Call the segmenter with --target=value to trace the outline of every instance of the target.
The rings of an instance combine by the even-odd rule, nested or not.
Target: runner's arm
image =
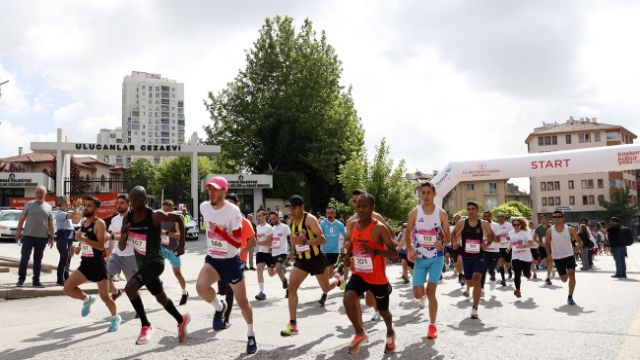
[[[410,253],[414,255],[415,249],[411,240],[410,234],[414,233],[417,216],[417,209],[413,209],[408,213],[407,225],[403,238],[405,242],[406,249],[408,254]]]
[[[128,221],[128,216],[124,216],[123,219],[121,230],[120,238],[118,244],[118,246],[121,251],[124,251],[126,248],[128,237],[128,232],[130,225]]]
[[[465,220],[461,219],[456,224],[453,232],[453,236],[452,247],[456,250],[459,246],[459,241],[461,237],[461,232],[464,225]]]
[[[390,235],[388,231],[384,231],[382,227],[379,227],[380,231],[378,232],[380,233],[379,237],[382,241],[382,242],[386,247],[386,249],[382,251],[379,251],[378,255],[385,257],[394,259],[398,257],[398,251],[395,243]]]
[[[576,241],[578,245],[577,248],[577,249],[581,249],[583,246],[584,245],[582,239],[578,236],[576,231],[572,228],[569,228],[569,231],[570,235],[574,241]]]
[[[486,234],[487,242],[493,242],[496,236],[495,235],[491,226],[489,222],[482,220],[482,228],[484,233]]]
[[[308,215],[306,221],[306,226],[313,232],[315,236],[315,240],[307,240],[307,245],[321,245],[325,243],[326,239],[317,219],[312,215]]]
[[[175,251],[178,256],[184,254],[185,242],[185,234],[184,221],[181,215],[170,213],[165,213],[161,211],[155,211],[152,218],[155,225],[156,226],[160,227],[162,222],[173,222],[177,223],[180,236],[178,240],[179,242],[178,246]]]
[[[394,233],[394,231],[382,215],[374,211],[372,215],[372,218],[376,219],[378,221],[386,227],[390,234],[391,235],[395,234]]]

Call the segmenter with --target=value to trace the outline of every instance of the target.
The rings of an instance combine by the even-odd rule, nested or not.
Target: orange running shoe
[[[395,333],[394,335],[388,336],[387,335],[385,348],[384,352],[385,354],[394,353],[396,348],[395,341]]]
[[[436,325],[435,324],[431,324],[428,326],[427,339],[436,339],[438,334]]]
[[[355,335],[349,347],[349,353],[354,354],[358,353],[360,349],[360,345],[367,342],[368,338],[368,334],[366,332],[362,334],[364,335]]]

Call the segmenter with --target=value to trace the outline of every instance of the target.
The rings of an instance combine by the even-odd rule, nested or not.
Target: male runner
[[[241,260],[239,254],[242,243],[242,222],[243,216],[238,207],[225,200],[228,189],[228,182],[224,177],[216,176],[207,182],[206,187],[209,193],[210,200],[200,203],[200,211],[204,219],[206,226],[208,253],[205,257],[205,263],[199,274],[196,286],[199,296],[214,307],[213,329],[217,331],[225,328],[223,316],[226,307],[225,303],[218,299],[212,285],[219,280],[223,280],[228,283],[233,292],[235,300],[240,308],[248,327],[247,354],[254,354],[257,350],[257,346],[253,324],[253,315],[252,308],[247,298],[244,276],[244,265]]]
[[[326,241],[322,246],[322,251],[327,255],[328,265],[326,270],[328,278],[334,277],[335,267],[338,264],[340,256],[340,238],[346,236],[346,229],[344,225],[336,219],[337,212],[334,206],[330,205],[326,209],[326,219],[321,221],[320,226],[325,236]],[[343,286],[347,284],[342,281]]]
[[[484,250],[488,244],[482,240],[486,237],[486,242],[493,242],[495,237],[493,232],[489,223],[478,218],[479,205],[471,200],[467,205],[468,218],[459,220],[454,229],[454,239],[461,239],[461,247],[460,251],[463,261],[464,274],[467,285],[473,288],[473,304],[471,312],[471,319],[478,319],[478,307],[481,295],[481,279],[486,267],[484,255]],[[458,248],[457,240],[453,247]]]
[[[288,257],[289,251],[289,246],[288,239],[291,234],[290,226],[280,222],[280,219],[275,211],[273,211],[269,214],[272,227],[271,261],[268,265],[268,273],[271,278],[277,273],[282,283],[282,287],[287,291],[284,297],[288,297],[288,283],[285,274],[283,265]]]
[[[483,289],[484,285],[487,271],[489,272],[490,278],[490,286],[491,290],[495,290],[495,283],[496,279],[495,275],[496,267],[500,257],[499,248],[499,244],[500,240],[497,236],[493,241],[488,243],[485,250],[486,268],[485,272],[483,273],[482,286]],[[495,222],[492,221],[492,213],[489,211],[483,211],[483,220],[487,221],[490,225],[492,230],[495,234],[499,233],[500,231],[499,225]]]
[[[458,281],[461,287],[465,285],[462,262],[458,250],[454,250],[453,243],[455,241],[459,241],[459,239],[457,240],[452,237],[451,242],[452,243],[445,247],[445,262],[449,261],[448,262],[450,269],[451,267],[455,268],[454,275],[457,271],[458,277]],[[462,218],[459,214],[454,215],[450,227],[450,233],[453,234],[453,230],[458,221]]]
[[[426,296],[429,301],[429,314],[430,322],[427,333],[427,339],[437,339],[437,328],[435,324],[438,307],[436,296],[436,288],[441,276],[444,263],[444,250],[443,246],[450,243],[450,233],[448,223],[448,216],[446,211],[436,206],[433,201],[436,194],[435,186],[429,182],[420,184],[420,197],[422,202],[409,213],[407,224],[407,239],[406,243],[408,258],[415,261],[413,271],[413,292],[416,299],[422,300]],[[428,275],[428,283],[425,290],[425,285]]]
[[[548,217],[544,214],[540,216],[540,224],[535,230],[534,236],[534,240],[538,245],[538,255],[540,263],[546,267],[547,273],[547,277],[544,283],[549,286],[553,284],[550,279],[554,267],[553,263],[553,259],[549,255],[546,250],[546,236],[547,232],[551,226],[548,221]]]
[[[384,320],[387,329],[385,353],[391,353],[395,351],[395,334],[392,323],[392,315],[389,310],[389,296],[392,290],[385,273],[387,258],[397,258],[398,254],[395,244],[387,228],[372,217],[375,206],[375,199],[372,195],[364,193],[360,196],[357,202],[357,212],[359,218],[351,230],[352,237],[347,239],[345,246],[347,250],[344,262],[346,266],[353,265],[353,273],[347,285],[343,300],[343,305],[356,333],[350,345],[349,350],[352,354],[359,352],[360,345],[367,340],[368,336],[364,329],[359,303],[359,296],[369,291],[375,294],[376,307]]]
[[[498,269],[500,273],[501,277],[501,285],[506,287],[505,274],[505,269],[507,269],[509,274],[508,279],[511,280],[512,278],[511,261],[512,253],[507,251],[508,246],[508,242],[507,237],[509,232],[513,230],[513,226],[509,222],[505,222],[505,214],[501,213],[497,213],[498,227],[498,231],[495,235],[499,237],[499,252]]]
[[[294,266],[289,276],[288,293],[288,302],[290,321],[281,332],[281,336],[289,336],[298,334],[297,320],[298,288],[308,275],[315,276],[323,292],[320,304],[324,306],[328,292],[339,284],[339,280],[330,282],[326,272],[327,262],[326,255],[321,251],[321,246],[326,240],[316,217],[304,211],[304,199],[298,195],[293,195],[289,200],[289,206],[293,218],[291,225],[291,242],[292,246],[291,253],[295,258]]]
[[[83,300],[83,305],[81,314],[84,318],[89,314],[91,305],[95,302],[95,296],[87,296],[78,286],[88,281],[95,282],[97,285],[100,297],[111,313],[109,332],[117,331],[121,322],[121,317],[116,312],[116,306],[109,294],[109,285],[107,281],[107,271],[103,256],[106,228],[104,221],[96,217],[96,212],[100,205],[100,201],[94,197],[86,199],[83,215],[85,219],[81,224],[80,231],[76,233],[76,240],[80,242],[80,247],[76,248],[75,253],[81,253],[81,263],[78,269],[72,272],[64,285],[63,293],[68,296],[76,299]]]
[[[260,292],[255,297],[255,299],[261,301],[267,298],[264,292],[264,270],[272,261],[271,249],[273,229],[266,221],[266,212],[262,209],[257,212],[258,224],[256,228],[256,232],[258,251],[256,258],[258,283]]]
[[[546,251],[553,259],[562,283],[569,281],[569,289],[567,301],[567,305],[576,305],[573,299],[573,294],[576,286],[575,271],[576,265],[575,256],[583,246],[583,244],[575,229],[564,224],[564,212],[556,210],[553,214],[554,225],[547,231],[546,238]],[[575,241],[576,245],[572,242]]]
[[[129,241],[124,251],[120,249],[117,245],[121,237],[121,232],[123,219],[128,212],[129,203],[126,195],[119,195],[117,199],[117,215],[112,217],[109,225],[108,230],[115,243],[112,253],[108,260],[107,264],[108,280],[110,283],[111,296],[114,301],[121,296],[122,291],[116,288],[115,284],[111,281],[111,277],[115,276],[123,271],[126,281],[129,281],[138,270],[133,247]]]
[[[161,232],[161,243],[162,247],[160,249],[162,255],[171,265],[174,275],[178,281],[182,292],[181,298],[179,305],[181,306],[186,304],[189,296],[186,287],[186,282],[181,271],[181,261],[179,257],[175,252],[178,243],[180,238],[180,234],[178,226],[175,222],[161,222],[162,229]],[[165,200],[162,204],[162,208],[165,213],[172,213],[174,210],[174,203],[170,200]]]
[[[160,276],[164,269],[164,259],[160,253],[161,243],[161,222],[178,222],[180,233],[180,240],[176,251],[178,255],[184,254],[184,224],[182,218],[175,214],[167,214],[161,211],[154,211],[147,206],[147,193],[143,186],[135,186],[129,194],[130,210],[124,218],[119,243],[119,249],[124,252],[128,242],[131,241],[135,254],[138,270],[127,282],[125,290],[141,322],[142,327],[136,345],[142,345],[148,343],[152,336],[154,329],[148,320],[139,291],[142,286],[146,286],[149,291],[164,308],[176,320],[178,329],[178,342],[184,342],[187,337],[187,326],[190,320],[189,314],[180,314],[172,302],[165,294]]]

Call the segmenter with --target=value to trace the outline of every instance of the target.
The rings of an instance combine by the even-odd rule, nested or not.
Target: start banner
[[[70,196],[70,199],[72,203],[79,199],[81,199],[92,195],[101,201],[101,206],[98,210],[97,216],[104,219],[112,216],[117,210],[117,199],[118,193],[101,193],[101,194]],[[25,203],[35,199],[32,197],[28,198],[20,197],[10,198],[9,201],[10,206],[20,210],[24,207]],[[52,205],[52,207],[56,207],[56,197],[51,195],[47,195],[44,200]]]

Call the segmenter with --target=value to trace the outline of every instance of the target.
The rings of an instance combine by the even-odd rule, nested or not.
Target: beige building
[[[638,204],[635,170],[623,172],[607,172],[531,178],[531,189],[532,207],[534,214],[548,214],[557,209],[565,211],[568,221],[575,222],[582,218],[596,220],[601,218],[599,212],[604,209],[598,204],[602,200],[609,201],[611,192],[626,187],[631,190],[631,203]],[[599,123],[597,118],[585,118],[575,119],[571,118],[563,123],[543,123],[542,127],[535,128],[525,140],[529,153],[545,152],[625,144],[631,144],[637,136],[622,126]]]
[[[451,215],[465,208],[467,202],[472,201],[482,204],[485,208],[490,209],[495,207],[505,202],[505,199],[507,179],[499,180],[473,181],[460,182],[443,198],[443,208]]]

